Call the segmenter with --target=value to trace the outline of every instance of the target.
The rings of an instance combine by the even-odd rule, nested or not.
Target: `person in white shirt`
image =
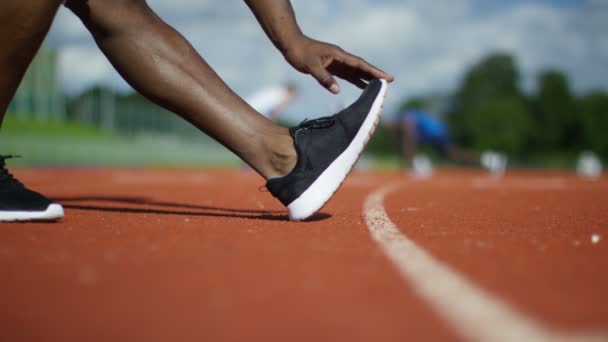
[[[282,87],[266,88],[254,94],[250,97],[246,99],[246,102],[258,112],[270,120],[275,121],[283,114],[286,108],[296,96],[296,87],[292,84],[288,84]]]

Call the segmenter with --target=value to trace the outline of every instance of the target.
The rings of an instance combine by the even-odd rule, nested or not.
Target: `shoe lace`
[[[335,118],[333,117],[323,117],[318,119],[310,120],[306,119],[301,122],[298,126],[298,129],[304,129],[308,130],[317,129],[321,129],[331,127],[335,122]]]
[[[11,183],[23,186],[23,184],[16,179],[6,168],[6,166],[5,162],[7,159],[18,158],[21,156],[13,155],[0,155],[0,183]]]

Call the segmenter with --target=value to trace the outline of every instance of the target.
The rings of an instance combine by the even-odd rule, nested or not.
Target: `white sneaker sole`
[[[0,222],[23,221],[54,221],[63,218],[64,214],[63,207],[58,204],[50,204],[45,211],[0,211]]]
[[[350,144],[320,175],[300,196],[287,206],[290,220],[295,221],[303,220],[310,217],[324,206],[337,190],[350,172],[373,134],[379,122],[387,89],[387,84],[385,80],[381,80],[382,84],[381,88],[363,124],[353,140]]]

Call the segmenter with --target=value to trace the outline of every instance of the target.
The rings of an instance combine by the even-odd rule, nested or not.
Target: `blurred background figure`
[[[432,175],[434,170],[431,159],[427,155],[423,154],[417,154],[412,157],[411,162],[411,173],[413,177],[418,178],[428,178]]]
[[[429,176],[432,171],[432,164],[429,158],[423,155],[418,154],[419,147],[426,146],[432,147],[436,152],[452,161],[465,165],[478,166],[482,166],[494,175],[503,175],[506,169],[507,160],[506,155],[492,151],[486,151],[480,154],[473,151],[461,147],[453,142],[449,134],[447,125],[440,119],[421,109],[412,108],[407,110],[400,114],[397,124],[402,134],[402,154],[405,165],[410,167],[412,172],[416,176]]]
[[[257,111],[272,121],[277,121],[279,117],[283,114],[286,108],[293,100],[296,96],[296,87],[293,83],[288,83],[281,87],[274,87],[262,89],[262,90],[245,99],[247,103]]]
[[[603,171],[603,167],[601,161],[597,155],[592,152],[588,151],[583,151],[579,156],[577,160],[577,164],[576,169],[578,175],[583,178],[594,180],[598,179],[601,175]]]

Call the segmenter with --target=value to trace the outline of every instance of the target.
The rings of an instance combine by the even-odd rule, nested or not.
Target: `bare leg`
[[[417,135],[415,123],[410,120],[406,120],[402,125],[402,131],[403,135],[402,140],[402,168],[406,169],[413,166],[413,158],[416,153],[418,146],[416,135]]]
[[[173,111],[233,151],[266,179],[288,173],[294,166],[296,157],[293,142],[287,129],[275,124],[255,111],[228,87],[180,34],[161,20],[148,6],[144,0],[70,0],[66,5],[78,16],[93,35],[99,47],[122,76],[139,92],[154,102]]]
[[[12,0],[1,0],[0,5],[0,122],[0,127],[8,105],[15,93],[28,67],[39,48],[50,27],[61,1],[55,0],[38,0],[34,1]]]
[[[0,5],[0,126],[3,119],[9,103],[33,58],[38,50],[51,25],[61,1],[57,0],[38,0],[34,1],[12,0],[1,0]],[[21,221],[38,220],[51,221],[61,219],[63,215],[63,208],[58,204],[51,201],[43,196],[24,187],[17,180],[12,177],[6,168],[5,160],[11,157],[0,155],[0,210],[0,222],[17,220]]]

